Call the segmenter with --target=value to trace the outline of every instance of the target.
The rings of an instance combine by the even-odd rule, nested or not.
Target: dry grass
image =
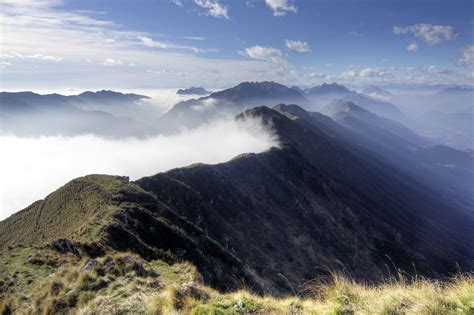
[[[169,265],[161,261],[147,262],[132,253],[111,253],[96,260],[89,268],[84,268],[92,260],[84,257],[80,262],[73,259],[52,271],[52,264],[18,263],[34,256],[35,260],[61,262],[49,251],[42,255],[26,249],[20,249],[13,252],[15,258],[6,260],[11,279],[15,279],[15,269],[29,274],[38,273],[40,279],[36,279],[28,292],[28,286],[10,286],[0,301],[0,314],[182,314],[373,314],[474,314],[474,274],[459,275],[445,281],[436,281],[419,278],[411,282],[400,275],[397,280],[393,279],[379,286],[373,286],[357,283],[343,276],[335,274],[325,281],[315,281],[307,285],[303,297],[291,296],[284,298],[256,295],[246,290],[223,294],[210,288],[200,282],[202,278],[194,266],[188,263]],[[40,268],[46,269],[43,274]]]
[[[252,294],[247,291],[242,291],[226,294],[221,294],[211,289],[194,285],[191,291],[189,285],[169,287],[153,299],[149,306],[149,311],[156,314],[252,314],[256,313],[273,314],[467,314],[474,315],[474,275],[459,275],[447,281],[432,281],[425,279],[419,279],[409,282],[404,279],[391,281],[379,286],[370,286],[356,283],[342,276],[334,274],[329,282],[308,286],[306,298],[290,297],[279,299],[268,296],[263,297]]]

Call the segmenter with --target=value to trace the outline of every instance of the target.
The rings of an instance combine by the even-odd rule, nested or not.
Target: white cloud
[[[8,67],[12,65],[12,63],[5,61],[0,61],[0,68],[4,68]]]
[[[197,36],[186,36],[182,38],[184,39],[198,41],[202,41],[206,39],[205,37]]]
[[[309,74],[308,72],[308,77],[318,79],[326,79],[328,76],[325,74],[317,72],[310,72]]]
[[[200,52],[204,52],[204,49],[199,48],[195,47],[182,45],[178,45],[171,43],[170,43],[154,40],[152,38],[144,36],[140,36],[138,37],[145,46],[154,48],[167,49],[179,49],[190,50],[197,53]]]
[[[245,49],[245,54],[249,57],[254,59],[268,61],[281,65],[286,65],[287,63],[286,57],[284,56],[280,50],[275,48],[269,47],[265,47],[257,45]]]
[[[465,65],[474,66],[474,45],[470,45],[462,49],[462,58],[459,59],[458,62],[459,65]]]
[[[121,60],[110,58],[108,58],[104,60],[103,65],[107,65],[111,66],[116,65],[122,65],[125,63]]]
[[[288,2],[288,0],[265,0],[266,4],[272,9],[274,17],[275,16],[282,16],[287,15],[285,14],[289,12],[293,13],[297,13],[297,7],[293,5]]]
[[[364,34],[359,32],[355,30],[353,30],[349,32],[349,34],[355,37],[363,37],[364,35]]]
[[[286,40],[285,44],[287,48],[294,50],[298,52],[303,53],[310,52],[311,50],[311,49],[308,43],[306,42],[294,40]]]
[[[111,38],[107,38],[106,41],[108,43],[116,43],[116,40]]]
[[[359,76],[363,78],[384,77],[390,74],[390,72],[383,68],[369,68],[371,67],[363,69],[359,72]]]
[[[436,74],[447,74],[451,73],[451,71],[445,68],[435,65],[430,65],[430,66],[423,68],[423,70],[429,72],[427,73]]]
[[[218,101],[218,100],[213,98],[209,98],[201,101],[200,104],[191,106],[192,109],[196,111],[204,111],[209,110],[213,108],[217,105]]]
[[[343,72],[341,75],[342,77],[347,79],[352,78],[358,77],[356,76],[358,75],[355,71],[351,70],[350,70]]]
[[[151,38],[143,36],[140,36],[139,38],[145,46],[156,48],[162,48],[164,49],[169,48],[169,45],[160,41],[156,41]]]
[[[258,120],[249,120],[242,122],[231,120],[223,120],[174,135],[164,136],[156,136],[144,139],[131,138],[118,140],[105,139],[90,135],[71,137],[60,137],[19,138],[11,135],[0,135],[0,147],[9,149],[3,152],[0,167],[2,178],[0,182],[0,220],[42,198],[72,179],[89,174],[113,174],[130,176],[132,180],[177,167],[181,167],[195,163],[214,163],[225,162],[239,154],[250,152],[259,153],[279,144],[272,132],[264,128]]]
[[[13,52],[11,53],[4,53],[0,54],[0,59],[12,59],[16,58],[23,59],[34,59],[44,61],[55,62],[59,62],[63,60],[63,58],[58,56],[47,55],[41,54],[35,53],[37,54],[29,54],[31,55]]]
[[[410,43],[407,47],[407,50],[410,51],[417,51],[419,47],[417,43],[415,42]]]
[[[376,67],[375,68],[369,67],[359,70],[359,71],[353,68],[355,67],[350,67],[349,69],[341,74],[341,77],[345,79],[350,79],[359,78],[363,80],[366,79],[382,78],[386,77],[390,75],[390,72],[384,68],[380,68]]]
[[[255,8],[254,2],[253,4],[251,1],[247,1],[246,0],[245,5],[250,8]]]
[[[178,6],[183,7],[183,3],[182,0],[171,0],[171,2]]]
[[[418,24],[404,27],[400,26],[393,26],[393,32],[398,35],[405,34],[412,34],[416,37],[420,38],[430,45],[434,45],[446,41],[453,40],[456,36],[456,32],[452,26],[447,26],[427,24],[421,23],[423,24]]]
[[[218,0],[194,0],[195,3],[199,6],[207,10],[207,14],[217,18],[222,18],[229,19],[228,10],[227,6],[220,4]]]

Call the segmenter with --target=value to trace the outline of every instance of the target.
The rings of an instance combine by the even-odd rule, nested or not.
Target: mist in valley
[[[206,163],[213,164],[227,161],[242,153],[258,153],[279,145],[278,140],[271,130],[263,127],[257,119],[236,120],[232,117],[222,117],[189,130],[184,126],[166,134],[160,133],[158,128],[153,128],[153,123],[174,101],[184,99],[167,90],[150,93],[156,97],[142,103],[130,105],[141,107],[124,109],[130,113],[129,118],[104,114],[108,119],[84,117],[84,113],[74,116],[67,112],[62,115],[56,112],[22,115],[9,121],[9,125],[15,127],[16,132],[6,131],[0,134],[0,147],[9,149],[2,151],[0,167],[2,178],[0,185],[0,220],[24,208],[34,201],[41,199],[74,178],[90,174],[114,174],[128,176],[133,180],[174,168],[187,166],[194,163]],[[140,121],[141,109],[148,106],[152,109],[145,108],[148,114],[146,120]],[[19,127],[18,120],[24,124]],[[115,118],[120,117],[120,124]]]

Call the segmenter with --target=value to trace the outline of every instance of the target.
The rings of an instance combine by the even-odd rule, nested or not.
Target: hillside
[[[132,251],[148,259],[160,259],[168,263],[185,260],[193,262],[200,270],[207,282],[221,289],[238,287],[237,279],[246,279],[240,261],[225,250],[213,240],[207,237],[203,231],[177,215],[149,194],[123,177],[100,175],[93,175],[73,180],[44,199],[0,222],[0,249],[4,250],[11,246],[25,245],[32,246],[41,246],[45,244],[70,244],[93,258],[111,250]]]
[[[244,154],[226,163],[215,165],[195,165],[162,173],[130,183],[124,178],[104,176],[91,176],[75,180],[24,210],[0,223],[0,239],[2,248],[17,244],[36,245],[66,238],[99,252],[111,249],[133,251],[148,259],[157,258],[181,257],[192,261],[208,283],[231,288],[239,281],[264,292],[285,293],[318,275],[325,268],[345,270],[356,279],[375,282],[386,276],[393,264],[410,273],[414,263],[419,274],[436,277],[463,268],[469,268],[472,257],[472,214],[461,205],[453,205],[435,195],[426,187],[371,153],[347,146],[343,139],[326,131],[331,124],[327,119],[306,120],[281,106],[277,110],[261,107],[246,111],[237,118],[258,117],[280,137],[281,147],[259,154]],[[223,281],[223,273],[241,280]],[[299,115],[313,117],[301,109]]]

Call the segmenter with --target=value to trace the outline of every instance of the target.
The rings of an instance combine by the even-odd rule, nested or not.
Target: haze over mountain
[[[0,97],[0,132],[5,133],[11,133],[22,136],[49,135],[76,135],[93,133],[98,135],[111,137],[142,136],[153,133],[153,126],[148,125],[144,122],[135,120],[143,114],[139,112],[154,113],[158,113],[151,107],[146,107],[140,102],[150,97],[134,94],[125,94],[118,92],[101,90],[97,92],[88,91],[78,95],[66,96],[58,94],[52,94],[42,95],[31,92],[1,92]]]
[[[427,139],[420,136],[413,131],[399,123],[385,118],[376,116],[351,102],[335,101],[324,108],[320,111],[329,116],[341,125],[347,128],[350,132],[346,134],[346,138],[351,142],[367,148],[378,154],[386,161],[390,163],[395,167],[415,177],[422,182],[436,190],[441,191],[445,196],[457,201],[467,199],[473,201],[474,189],[472,183],[474,179],[474,153],[457,150],[447,147],[443,151],[442,146],[433,144]]]
[[[474,128],[472,122],[474,118],[474,92],[472,87],[463,87],[456,86],[454,87],[436,89],[427,93],[407,93],[397,94],[392,97],[393,102],[397,104],[401,109],[411,117],[412,121],[410,127],[420,133],[432,138],[437,142],[461,149],[474,149]]]
[[[370,85],[362,90],[362,93],[371,97],[377,99],[384,101],[389,101],[393,95],[393,94],[376,86],[372,85]]]
[[[334,100],[341,100],[355,103],[364,108],[378,115],[399,121],[404,121],[406,118],[395,105],[381,100],[378,98],[373,98],[368,95],[361,94],[350,90],[345,86],[335,83],[328,84],[324,83],[321,85],[302,90],[298,88],[294,89],[302,94],[310,101],[311,105],[306,109],[316,111]]]

